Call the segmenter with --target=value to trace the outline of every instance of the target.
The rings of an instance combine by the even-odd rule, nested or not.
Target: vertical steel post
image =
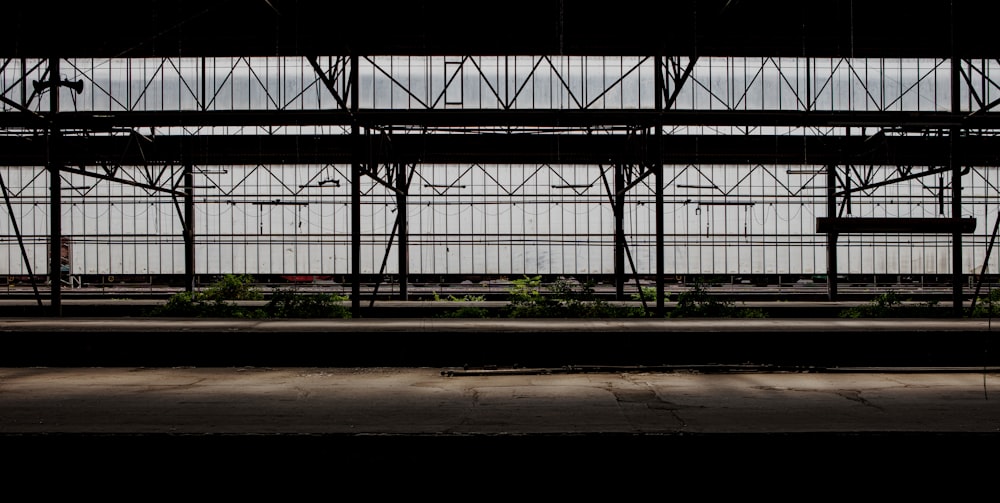
[[[27,96],[28,96],[27,89],[28,85],[27,74],[27,59],[23,57],[20,58],[21,72],[21,90],[20,103],[22,107],[28,107]]]
[[[949,160],[952,177],[952,194],[951,217],[956,219],[961,217],[962,211],[962,192],[960,152],[957,145],[960,129],[956,127],[951,127],[949,137]],[[963,263],[962,248],[962,234],[959,230],[952,234],[952,270],[953,292],[953,314],[957,317],[961,317],[963,313],[963,280],[962,267]],[[960,62],[954,40],[955,24],[954,12],[951,19],[952,45],[951,72],[951,107],[953,114],[961,113],[960,72]]]
[[[184,198],[184,246],[185,268],[185,290],[192,293],[195,289],[195,224],[194,220],[195,216],[194,205],[194,181],[193,166],[190,164],[185,164],[183,170]]]
[[[397,253],[398,257],[399,300],[408,301],[408,241],[407,218],[407,192],[408,188],[405,163],[397,163],[396,168],[397,209],[398,237]]]
[[[812,79],[811,70],[811,58],[804,54],[803,55],[805,60],[806,88],[806,92],[805,111],[807,112],[811,111],[812,94],[811,83]]]
[[[350,77],[351,108],[352,122],[351,133],[353,141],[353,149],[351,179],[351,303],[352,315],[356,317],[360,315],[360,263],[361,247],[360,242],[361,220],[361,164],[364,151],[362,147],[362,138],[360,134],[360,125],[357,120],[357,114],[359,103],[358,93],[359,71],[357,55],[350,55],[351,70]]]
[[[827,234],[827,246],[826,250],[827,270],[827,292],[828,300],[833,301],[837,300],[838,255],[837,250],[838,233],[830,230]],[[828,218],[835,218],[837,215],[836,192],[836,165],[832,164],[826,167],[826,214]]]
[[[53,316],[62,316],[61,294],[62,268],[61,259],[62,255],[61,214],[61,179],[59,153],[59,144],[60,132],[58,127],[56,115],[59,109],[60,75],[59,58],[50,58],[49,69],[49,84],[48,88],[50,100],[49,111],[49,128],[47,138],[47,156],[50,181],[50,228],[49,251],[50,301]]]
[[[961,318],[963,310],[963,254],[962,250],[963,238],[961,231],[952,232],[952,254],[953,298],[954,314]],[[956,219],[961,217],[962,209],[962,200],[961,161],[954,158],[958,155],[956,144],[958,140],[959,128],[952,128],[950,134],[950,161],[952,177],[952,193],[951,216]]]
[[[207,71],[206,58],[202,56],[201,61],[201,107],[202,111],[207,110],[208,103],[207,88]]]
[[[621,163],[614,164],[614,192],[613,196],[614,206],[613,210],[614,218],[615,239],[614,244],[614,272],[616,292],[616,300],[620,301],[624,299],[625,270],[625,247],[624,222],[624,200],[625,196],[624,191],[625,185],[623,171],[623,167]]]
[[[655,206],[656,260],[656,317],[665,317],[665,284],[664,225],[664,204],[663,165],[662,161],[663,155],[662,120],[664,85],[665,81],[662,71],[662,55],[657,54],[655,58],[655,106],[658,113],[655,125],[656,150],[653,167],[655,178]]]

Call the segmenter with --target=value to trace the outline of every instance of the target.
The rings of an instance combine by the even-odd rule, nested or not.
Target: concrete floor
[[[5,487],[16,492],[106,499],[273,498],[281,500],[366,494],[376,498],[576,498],[667,497],[696,494],[715,499],[757,497],[795,501],[820,497],[897,499],[938,494],[953,500],[981,496],[994,489],[995,467],[992,456],[1000,445],[1000,372],[986,371],[796,373],[792,372],[615,372],[515,374],[500,371],[463,373],[441,368],[99,367],[80,368],[0,367],[0,439]]]
[[[64,487],[77,496],[137,498],[131,484],[179,499],[205,495],[259,497],[261,487],[270,487],[278,499],[354,494],[360,483],[376,497],[540,497],[539,488],[562,497],[678,496],[690,488],[708,497],[780,497],[797,500],[824,496],[901,498],[908,489],[946,488],[948,499],[977,496],[992,489],[995,470],[992,456],[1000,445],[1000,366],[995,365],[996,340],[989,320],[447,320],[197,320],[0,318],[0,354],[8,363],[0,367],[0,446],[7,485],[33,491]],[[659,363],[682,355],[683,363],[745,362],[756,357],[822,358],[837,366],[781,371],[767,365],[689,365],[646,368],[613,366],[640,357]],[[543,354],[550,367],[461,367],[470,355],[500,363]],[[283,365],[322,351],[346,355],[343,365]],[[366,365],[372,355],[393,354],[406,361],[450,361],[456,365]],[[954,362],[965,366],[906,367],[911,361]],[[196,362],[210,353],[215,361],[257,362],[253,364],[204,365]],[[842,365],[853,360],[894,363],[883,367]]]
[[[516,373],[503,371],[464,373],[435,368],[1,368],[0,373],[0,434],[10,434],[333,435],[487,436],[520,435],[643,435],[908,433],[1000,434],[1000,374],[993,372],[733,372],[612,372]]]
[[[908,489],[948,486],[954,498],[991,487],[994,463],[987,457],[1000,446],[1000,374],[995,371],[769,372],[599,372],[559,373],[463,372],[439,368],[195,368],[86,368],[0,367],[0,441],[9,488],[40,477],[37,487],[74,481],[73,495],[136,497],[130,483],[173,497],[205,493],[252,497],[265,487],[281,498],[348,491],[358,483],[382,496],[447,495],[517,497],[543,490],[582,497],[608,491],[620,496],[693,490],[736,497],[763,490],[773,498],[800,499],[816,493],[849,497],[868,485],[866,496],[898,497]]]

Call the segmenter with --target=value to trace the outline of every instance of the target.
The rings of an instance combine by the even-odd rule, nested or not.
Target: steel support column
[[[827,233],[826,259],[827,263],[827,294],[828,300],[833,301],[837,300],[838,255],[837,250],[838,233],[832,231]],[[826,214],[828,218],[837,218],[836,189],[836,165],[831,165],[826,166],[826,194],[827,198],[826,207]]]
[[[614,230],[615,234],[614,247],[614,272],[616,292],[616,300],[624,300],[624,286],[626,281],[625,274],[625,251],[624,216],[625,184],[623,170],[623,166],[617,162],[614,166],[614,187],[613,198]]]
[[[355,117],[352,121],[351,130],[353,149],[351,176],[351,305],[352,315],[356,317],[360,314],[360,266],[361,244],[360,240],[361,224],[361,192],[362,156],[365,151],[362,144],[362,138],[360,132],[360,126],[355,118],[359,107],[358,88],[359,74],[358,55],[351,55],[350,59],[351,71],[350,77],[351,81],[351,111]]]
[[[961,317],[963,312],[963,275],[962,271],[963,263],[963,238],[961,232],[957,231],[952,234],[952,254],[953,300],[954,312],[955,316]],[[951,162],[952,180],[952,201],[951,208],[952,218],[960,218],[962,210],[962,199],[961,162],[954,158],[959,154],[956,150],[955,142],[959,132],[959,128],[952,128],[950,134],[952,138],[951,152],[952,158]]]
[[[664,228],[664,198],[663,175],[663,137],[662,133],[663,127],[662,121],[664,85],[665,80],[661,70],[662,66],[662,56],[658,54],[655,58],[655,107],[658,113],[655,128],[655,143],[656,153],[653,160],[653,165],[655,181],[655,223],[656,245],[655,249],[656,261],[656,317],[665,317],[665,279]]]
[[[195,216],[194,201],[194,181],[193,166],[190,164],[185,164],[183,170],[184,198],[184,221],[183,225],[184,239],[185,275],[184,287],[187,292],[193,292],[195,289],[195,224],[194,220]]]
[[[397,243],[399,296],[399,300],[408,300],[408,239],[407,216],[407,195],[408,189],[406,167],[406,163],[396,163],[396,171],[398,239]]]
[[[962,207],[962,194],[961,172],[962,164],[958,158],[961,154],[957,149],[956,143],[961,130],[957,127],[951,127],[949,133],[950,138],[949,147],[949,165],[952,175],[952,194],[951,217],[956,219],[961,217]],[[952,271],[953,293],[953,315],[960,318],[963,314],[963,277],[962,270],[963,258],[962,249],[963,241],[961,232],[956,230],[952,235]],[[961,112],[961,98],[960,87],[961,83],[960,66],[960,59],[953,54],[951,61],[951,111],[956,114]],[[952,32],[954,38],[955,21],[952,17]],[[957,53],[953,40],[952,52]]]
[[[49,124],[47,138],[47,167],[50,179],[50,224],[49,255],[50,305],[53,316],[62,316],[61,295],[62,269],[61,264],[62,250],[61,219],[61,179],[59,155],[59,143],[60,133],[56,117],[59,107],[59,91],[60,79],[59,58],[50,58],[48,90],[49,94]]]

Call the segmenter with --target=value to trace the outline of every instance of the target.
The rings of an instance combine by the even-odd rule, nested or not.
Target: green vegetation
[[[843,318],[872,318],[889,317],[898,312],[903,303],[894,292],[890,290],[877,296],[867,303],[842,310],[838,315]]]
[[[655,287],[640,287],[640,291],[631,295],[631,299],[634,301],[641,301],[654,302],[658,299],[657,290]],[[665,294],[664,301],[669,301],[669,294]]]
[[[511,285],[508,289],[508,295],[509,303],[506,309],[507,316],[514,318],[547,317],[557,317],[563,314],[561,303],[557,300],[542,293],[541,288],[541,276],[526,276],[522,278],[511,280]]]
[[[447,311],[439,315],[439,317],[456,318],[487,318],[491,316],[488,309],[480,306],[470,305],[464,305],[455,309]],[[442,299],[437,292],[434,292],[434,300],[459,303],[480,302],[485,300],[485,296],[466,295],[460,298],[450,295],[445,299]]]
[[[265,317],[272,318],[351,318],[350,309],[342,303],[349,299],[345,296],[333,294],[303,294],[285,290],[275,290],[268,303],[263,309]]]
[[[246,300],[262,300],[264,297],[262,292],[254,286],[254,277],[247,275],[225,275],[219,280],[198,294],[202,300],[207,301]]]
[[[969,314],[970,317],[991,317],[1000,315],[1000,289],[989,291],[986,297],[977,297],[976,301]]]
[[[263,300],[263,294],[253,284],[253,277],[245,275],[226,275],[218,281],[202,291],[186,292],[180,292],[171,296],[165,304],[153,310],[150,314],[154,316],[197,317],[220,317],[251,318],[262,317],[262,313],[231,302],[238,300]]]
[[[188,292],[180,292],[171,296],[165,304],[152,310],[149,314],[153,316],[216,318],[316,318],[320,317],[341,318],[350,318],[350,310],[341,303],[347,298],[333,294],[303,294],[285,290],[275,290],[266,304],[262,306],[240,304],[235,301],[258,301],[264,299],[264,294],[255,286],[253,277],[248,275],[226,275],[218,281],[202,291]]]
[[[948,314],[945,311],[937,308],[937,301],[932,301],[915,305],[906,305],[896,292],[890,290],[875,297],[867,303],[844,309],[839,313],[839,317],[846,318],[876,318],[921,317],[940,317]]]
[[[237,317],[242,318],[249,317],[243,308],[239,306],[224,300],[210,300],[205,297],[202,292],[180,292],[171,296],[165,304],[154,309],[150,312],[150,316],[195,317]]]
[[[509,302],[506,308],[506,316],[513,318],[553,318],[557,317],[571,318],[633,317],[646,315],[642,308],[625,308],[612,305],[596,296],[594,289],[594,283],[590,281],[583,283],[560,278],[542,291],[541,276],[526,276],[513,281],[508,290]]]
[[[677,318],[684,317],[712,317],[735,318],[766,318],[767,314],[763,310],[755,308],[739,308],[731,301],[709,294],[701,282],[696,282],[690,290],[680,293],[677,298],[676,306],[668,313],[669,317]]]

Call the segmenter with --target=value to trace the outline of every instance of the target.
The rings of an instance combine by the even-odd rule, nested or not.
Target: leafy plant
[[[201,303],[196,301],[197,292],[189,292],[185,291],[174,294],[170,297],[165,304],[154,309],[150,314],[156,316],[162,316],[166,315],[190,317],[198,316],[202,310]]]
[[[549,298],[541,293],[541,275],[512,279],[508,289],[509,301],[507,308],[508,317],[551,317],[558,311],[559,302]]]
[[[931,301],[914,305],[905,305],[903,301],[894,291],[891,290],[878,295],[867,303],[842,310],[838,315],[843,318],[880,318],[903,317],[935,317],[948,316],[948,312],[937,308],[938,301]]]
[[[654,287],[640,287],[640,291],[631,295],[631,299],[635,301],[656,301],[658,297],[657,293],[657,289]],[[664,292],[664,301],[669,301],[669,294]]]
[[[350,309],[342,303],[349,298],[335,294],[304,294],[289,290],[276,290],[263,310],[266,317],[281,318],[351,318]]]
[[[678,294],[676,306],[669,314],[670,317],[729,317],[732,313],[732,305],[729,301],[722,300],[710,294],[700,282],[696,282],[691,289]]]
[[[171,296],[164,305],[152,310],[151,315],[159,316],[234,318],[315,318],[319,317],[346,318],[350,317],[350,310],[341,303],[347,298],[334,294],[303,294],[286,290],[275,290],[267,304],[262,307],[242,305],[234,301],[245,301],[264,300],[264,295],[254,284],[254,277],[247,275],[227,275],[200,292],[180,292]]]
[[[969,315],[972,317],[990,317],[1000,315],[1000,289],[989,291],[988,295],[984,297],[977,297],[975,307],[974,305]]]
[[[553,297],[558,302],[566,317],[583,318],[612,317],[618,316],[616,310],[609,304],[596,296],[593,280],[582,283],[575,283],[560,277],[550,288]]]
[[[490,317],[490,311],[486,308],[480,306],[470,305],[464,305],[456,309],[447,311],[439,315],[440,317],[457,318],[485,318]],[[437,292],[433,292],[435,301],[443,301],[460,303],[477,302],[485,301],[485,296],[480,296],[466,295],[460,298],[450,295],[446,299],[442,299]]]
[[[880,294],[867,303],[844,309],[838,315],[843,318],[874,318],[887,317],[891,315],[893,310],[898,308],[902,304],[895,292],[891,291]]]
[[[669,317],[714,317],[737,318],[766,318],[767,314],[764,310],[757,308],[736,308],[733,302],[710,294],[705,288],[701,282],[696,282],[691,289],[678,294],[676,306],[669,313]]]
[[[171,296],[165,304],[152,310],[151,315],[156,316],[201,317],[230,317],[237,318],[258,317],[262,314],[258,310],[238,305],[228,301],[239,300],[259,300],[263,298],[262,294],[253,284],[253,277],[246,275],[226,275],[218,281],[202,291],[188,292],[180,292]]]
[[[230,274],[224,276],[219,280],[211,285],[199,294],[201,299],[205,301],[224,300],[262,300],[264,297],[262,292],[254,286],[254,277],[247,275],[234,275]]]
[[[547,292],[542,292],[541,276],[525,277],[521,279],[513,280],[509,290],[509,302],[506,313],[510,317],[558,317],[581,318],[636,316],[645,315],[643,309],[621,308],[612,305],[596,296],[593,281],[581,283],[563,278],[558,279],[547,287]]]

